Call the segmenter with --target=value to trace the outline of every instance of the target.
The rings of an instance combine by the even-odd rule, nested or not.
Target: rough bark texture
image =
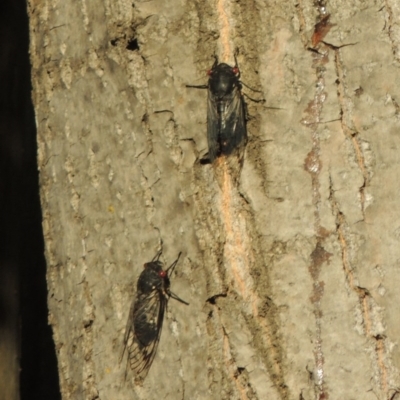
[[[33,95],[37,118],[43,223],[48,266],[49,308],[57,351],[62,399],[395,399],[400,385],[399,366],[400,204],[398,200],[399,142],[399,114],[400,8],[395,0],[351,2],[337,0],[326,4],[309,1],[161,1],[131,2],[119,0],[41,2],[30,0],[30,16]],[[191,303],[189,308],[171,300],[156,358],[143,387],[134,386],[131,373],[124,382],[125,362],[118,363],[129,308],[143,263],[149,261],[162,245],[164,260],[169,264],[181,250],[183,254],[172,280],[172,290]],[[201,165],[199,159],[206,151],[206,91],[185,88],[185,84],[203,84],[216,52],[222,61],[233,64],[234,49],[239,49],[238,59],[244,83],[262,90],[266,104],[249,102],[248,142],[242,166],[235,157],[221,158],[212,165]]]

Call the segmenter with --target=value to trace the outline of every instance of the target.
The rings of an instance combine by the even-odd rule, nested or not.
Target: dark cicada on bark
[[[170,291],[170,277],[179,259],[181,252],[178,257],[167,270],[163,270],[163,264],[159,259],[161,251],[150,262],[144,264],[144,270],[140,275],[137,284],[137,290],[136,295],[130,310],[124,338],[124,348],[120,359],[122,360],[126,349],[128,354],[127,363],[134,372],[135,376],[135,381],[138,385],[143,382],[151,366],[155,356],[160,338],[165,313],[169,298],[175,299],[187,305],[189,304]]]
[[[208,72],[209,78],[208,84],[199,86],[187,85],[187,87],[208,89],[207,120],[207,133],[209,150],[208,155],[209,162],[213,162],[215,158],[221,155],[229,155],[241,143],[245,144],[247,137],[245,104],[241,90],[240,72],[237,64],[233,67],[223,63],[218,63],[217,56],[212,67]]]

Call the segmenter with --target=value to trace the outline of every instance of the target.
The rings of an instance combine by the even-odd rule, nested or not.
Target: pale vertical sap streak
[[[277,378],[278,386],[281,382],[282,373],[279,362],[280,356],[277,346],[274,346],[274,336],[265,318],[258,318],[259,300],[251,273],[252,265],[255,261],[254,253],[245,217],[240,211],[242,207],[242,201],[231,173],[227,158],[223,156],[217,159],[214,165],[215,171],[219,169],[222,173],[215,174],[222,192],[219,203],[221,211],[221,217],[225,232],[224,263],[230,281],[229,285],[242,297],[247,314],[252,315],[257,321],[263,333],[262,338],[269,352],[272,369]],[[217,0],[216,5],[218,16],[219,37],[218,50],[219,61],[233,65],[235,49],[232,39],[234,35],[234,23],[231,13],[231,0]],[[241,394],[245,393],[240,389]]]
[[[249,254],[251,250],[246,244],[248,237],[244,218],[236,211],[240,209],[239,202],[235,199],[238,195],[232,181],[225,158],[223,157],[217,162],[217,167],[223,170],[221,187],[222,191],[222,213],[226,236],[226,240],[224,252],[233,280],[234,287],[241,295],[243,299],[249,301],[252,306],[252,312],[255,317],[258,313],[257,300],[254,295],[253,289],[253,282],[250,275]],[[220,61],[229,63],[233,59],[234,51],[231,38],[233,37],[233,23],[230,9],[231,5],[230,0],[217,0],[218,23],[220,35],[219,40],[219,51]]]
[[[230,0],[217,0],[217,7],[220,37],[219,40],[219,56],[221,57],[221,61],[229,63],[233,60],[233,56],[234,52],[233,45],[231,39],[233,31],[233,21],[231,17],[230,8]]]
[[[226,269],[232,288],[242,297],[244,304],[245,312],[254,317],[258,317],[259,299],[254,288],[254,281],[251,275],[252,262],[254,264],[254,256],[249,234],[247,229],[245,216],[240,213],[241,203],[239,194],[234,185],[225,157],[222,157],[217,160],[216,167],[222,169],[221,180],[221,187],[222,193],[220,206],[221,208],[222,221],[225,229],[225,237],[224,257]],[[257,320],[257,321],[263,333],[262,338],[269,351],[271,360],[279,360],[279,355],[277,349],[274,345],[274,339],[267,321],[263,317]],[[282,374],[278,361],[271,364],[275,374],[280,377]]]
[[[238,201],[238,194],[236,190],[233,186],[232,178],[228,170],[228,167],[224,157],[219,159],[218,166],[223,171],[222,178],[222,196],[221,201],[222,215],[226,238],[225,241],[224,254],[227,268],[231,276],[233,286],[245,301],[251,305],[251,312],[254,316],[258,316],[258,299],[254,292],[253,288],[254,284],[250,274],[251,268],[252,249],[248,242],[249,240],[245,219],[238,210],[240,210],[240,201]]]

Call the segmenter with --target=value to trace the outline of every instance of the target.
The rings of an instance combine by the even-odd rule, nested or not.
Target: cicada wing
[[[239,88],[236,86],[231,95],[227,96],[224,99],[221,115],[221,125],[219,135],[219,142],[221,154],[229,155],[236,148],[247,139],[245,107],[244,100]]]
[[[219,141],[220,119],[218,113],[217,102],[213,95],[209,90],[208,94],[207,111],[207,128],[208,150],[208,158],[210,162],[213,162],[215,158],[219,155],[220,151]]]
[[[162,329],[163,321],[167,303],[167,299],[159,290],[155,289],[150,293],[146,294],[139,294],[132,305],[124,338],[124,349],[127,348],[127,364],[134,373],[136,383],[141,384],[146,377],[155,357]]]

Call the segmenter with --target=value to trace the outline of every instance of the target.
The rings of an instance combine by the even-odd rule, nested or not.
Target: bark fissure
[[[368,340],[371,349],[374,353],[371,362],[375,364],[375,368],[378,374],[376,378],[379,389],[388,397],[389,383],[389,379],[388,375],[386,341],[384,324],[380,317],[380,309],[367,289],[360,287],[356,266],[352,260],[356,256],[351,248],[351,238],[352,234],[345,217],[341,211],[335,197],[332,189],[330,199],[331,199],[332,209],[336,218],[338,239],[342,253],[342,263],[347,283],[351,291],[356,295],[362,314],[362,319],[363,333]]]

